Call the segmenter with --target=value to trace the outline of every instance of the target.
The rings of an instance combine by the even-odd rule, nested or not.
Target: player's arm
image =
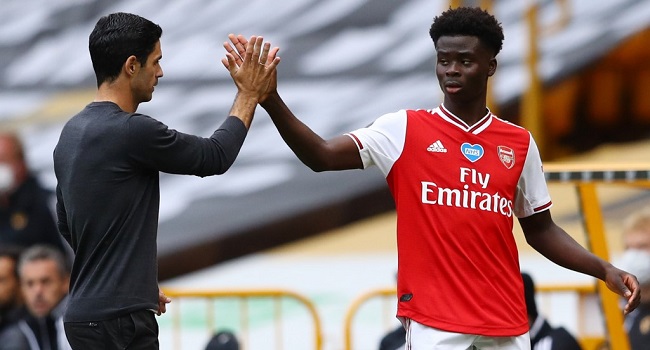
[[[598,257],[584,248],[562,229],[554,223],[549,210],[545,210],[524,218],[520,218],[519,221],[527,241],[530,246],[550,260],[559,265],[572,270],[590,275],[604,281],[610,290],[626,298],[627,302],[624,311],[626,315],[639,305],[640,299],[639,284],[637,278],[633,275],[617,268],[608,262]]]
[[[323,139],[297,118],[286,105],[278,93],[274,91],[268,95],[267,99],[260,104],[268,113],[283,139],[299,159],[306,165],[315,171],[356,169],[364,168],[355,142],[348,136],[343,135],[327,140]]]

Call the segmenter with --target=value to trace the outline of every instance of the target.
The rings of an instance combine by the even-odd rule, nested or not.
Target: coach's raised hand
[[[243,51],[243,55],[235,51],[228,52],[222,62],[229,71],[232,78],[237,87],[238,91],[230,115],[235,116],[242,120],[247,128],[250,126],[256,106],[267,94],[271,80],[275,79],[276,73],[276,68],[280,61],[280,57],[276,57],[277,47],[270,56],[271,44],[262,42],[264,37],[252,36]]]

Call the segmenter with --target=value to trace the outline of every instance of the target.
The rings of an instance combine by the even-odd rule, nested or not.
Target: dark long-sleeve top
[[[157,237],[159,206],[159,172],[205,176],[224,173],[234,161],[243,143],[248,130],[237,117],[228,117],[209,139],[181,133],[146,115],[125,112],[112,102],[93,102],[66,123],[54,152],[54,168],[57,181],[57,213],[59,230],[75,252],[70,285],[70,298],[64,320],[68,322],[92,321],[109,319],[142,309],[158,310],[157,251]]]

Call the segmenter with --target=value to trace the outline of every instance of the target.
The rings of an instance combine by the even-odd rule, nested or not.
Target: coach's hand
[[[165,296],[163,292],[159,290],[159,299],[158,301],[159,305],[157,315],[159,316],[166,312],[166,304],[170,303],[172,299],[166,296]]]

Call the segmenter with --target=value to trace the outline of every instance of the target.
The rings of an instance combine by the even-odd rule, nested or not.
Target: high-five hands
[[[277,90],[277,70],[275,69],[281,59],[277,55],[279,47],[270,48],[270,43],[265,43],[261,53],[259,50],[263,41],[262,37],[252,36],[249,41],[242,35],[229,34],[228,37],[231,43],[225,41],[223,45],[226,51],[226,58],[222,58],[222,63],[229,71],[239,89],[240,87],[236,79],[236,75],[240,70],[245,69],[247,64],[261,66],[266,69],[266,73],[270,74],[268,84],[264,85],[264,90],[260,95],[259,102],[263,102],[267,98],[269,94]],[[248,44],[253,42],[253,46]]]

